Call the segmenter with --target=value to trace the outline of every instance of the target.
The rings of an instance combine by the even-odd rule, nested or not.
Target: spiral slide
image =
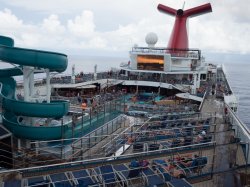
[[[35,50],[19,48],[14,47],[14,40],[11,38],[3,36],[0,36],[0,60],[5,62],[18,65],[18,67],[3,69],[0,70],[0,94],[2,98],[2,107],[4,111],[2,117],[3,121],[3,125],[7,128],[17,137],[33,140],[47,140],[58,139],[61,137],[62,131],[65,126],[33,126],[31,122],[26,124],[20,123],[20,116],[24,116],[28,119],[32,117],[43,118],[54,118],[58,119],[67,114],[69,109],[69,103],[66,101],[53,101],[49,103],[39,103],[17,100],[15,96],[16,84],[15,79],[14,81],[13,76],[24,75],[22,70],[24,66],[35,67],[33,68],[39,69],[43,68],[45,69],[49,69],[50,71],[61,72],[65,71],[67,67],[67,56],[63,54],[58,53]]]

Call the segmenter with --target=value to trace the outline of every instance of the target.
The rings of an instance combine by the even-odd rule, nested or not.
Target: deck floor
[[[209,186],[219,187],[223,186],[230,187],[235,187],[239,186],[239,178],[237,172],[232,169],[234,165],[241,165],[245,164],[245,160],[242,148],[237,144],[229,144],[232,136],[233,138],[234,132],[228,128],[228,124],[225,123],[223,119],[224,107],[223,101],[216,99],[215,96],[210,95],[204,102],[202,109],[202,113],[212,112],[216,112],[216,137],[215,135],[216,146],[215,150],[209,150],[214,152],[215,157],[214,168],[214,172],[218,172],[218,174],[215,174],[211,180],[204,181],[199,183],[193,184],[196,187],[211,187]],[[222,172],[224,171],[230,171],[228,172]],[[212,152],[209,154],[213,154]]]
[[[215,96],[209,95],[207,99],[204,101],[203,106],[201,112],[203,114],[212,114],[217,117],[213,121],[216,126],[211,126],[210,132],[215,133],[214,140],[217,146],[206,149],[198,150],[199,151],[186,152],[193,155],[195,154],[203,156],[210,157],[207,164],[203,170],[216,172],[211,179],[197,179],[201,181],[189,181],[194,182],[193,187],[211,187],[209,186],[217,187],[223,186],[230,187],[234,187],[240,186],[239,171],[234,170],[235,165],[245,165],[245,159],[242,148],[239,144],[229,142],[234,136],[234,131],[230,129],[229,125],[225,122],[223,112],[224,114],[224,104],[222,100],[215,98]],[[101,151],[104,145],[112,141],[111,135],[110,136],[97,143],[94,147],[83,153],[73,155],[80,158],[80,159],[97,158],[101,156],[106,156],[104,152]],[[127,128],[130,128],[131,123],[138,123],[141,121],[131,121],[132,118],[128,118],[123,128],[117,129],[112,135],[114,137],[119,134]],[[163,157],[158,155],[155,157],[166,159],[172,159],[170,158],[179,154],[177,153],[167,156]],[[132,146],[129,147],[125,154],[133,154]],[[186,153],[180,153],[184,155]],[[74,158],[71,159],[74,160]]]

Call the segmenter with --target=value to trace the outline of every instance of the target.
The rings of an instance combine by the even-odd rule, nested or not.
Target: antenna
[[[182,10],[184,10],[185,4],[185,0],[183,3]]]

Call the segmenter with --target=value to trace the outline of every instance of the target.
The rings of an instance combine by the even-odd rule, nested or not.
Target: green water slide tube
[[[17,115],[27,116],[32,117],[40,117],[55,118],[59,118],[63,116],[68,113],[69,107],[69,102],[60,100],[61,101],[52,101],[49,103],[38,103],[28,102],[17,100],[15,98],[15,86],[16,84],[14,79],[12,78],[0,78],[1,88],[1,94],[3,98],[2,105],[4,109]]]
[[[30,103],[21,101],[13,100],[9,100],[5,99],[3,102],[3,107],[7,110],[18,115],[33,117],[60,118],[68,113],[69,107],[69,103],[65,101],[53,101],[50,103]],[[20,108],[23,109],[25,110],[20,110]]]
[[[10,130],[16,137],[28,139],[33,140],[53,140],[60,139],[65,132],[66,131],[69,129],[68,125],[66,125],[60,126],[62,125],[54,126],[28,126],[25,124],[18,123],[18,117],[10,113],[5,113],[2,118],[3,120],[4,126]]]
[[[62,72],[66,70],[67,66],[67,56],[63,54],[51,52],[37,50],[18,48],[13,47],[14,45],[14,40],[8,37],[0,36],[0,59],[4,62],[20,65],[18,66],[20,67],[10,68],[0,70],[0,79],[1,91],[0,93],[3,99],[2,104],[3,108],[5,112],[3,116],[3,124],[10,130],[15,134],[20,131],[19,138],[22,134],[26,138],[31,139],[55,139],[59,138],[58,134],[61,133],[61,128],[55,127],[33,127],[27,124],[22,126],[15,120],[15,116],[41,117],[52,118],[59,118],[63,116],[67,113],[69,109],[69,105],[68,101],[53,101],[50,103],[27,102],[25,101],[16,100],[15,95],[16,83],[12,76],[22,75],[21,66],[31,66],[37,68],[43,68],[48,69],[51,71]],[[54,136],[49,135],[52,128]],[[41,138],[41,133],[46,134]],[[55,132],[57,128],[57,134]],[[47,133],[47,138],[45,137]],[[29,137],[26,135],[29,134]]]
[[[51,71],[62,72],[66,70],[68,62],[67,60],[67,56],[63,54],[59,53],[29,49],[19,48],[14,47],[5,45],[7,42],[2,43],[2,36],[0,36],[0,60],[10,63],[17,64],[24,66],[30,66],[40,68],[46,68],[50,70]],[[7,40],[5,36],[3,41]]]

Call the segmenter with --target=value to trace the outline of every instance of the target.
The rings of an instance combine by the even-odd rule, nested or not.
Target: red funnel
[[[212,12],[211,4],[210,3],[199,6],[184,11],[181,9],[176,10],[167,6],[160,4],[158,6],[158,10],[164,13],[168,14],[172,16],[175,16],[175,22],[170,39],[168,44],[168,48],[175,49],[188,49],[189,47],[188,37],[187,26],[187,20],[189,17],[193,17],[210,12]]]

